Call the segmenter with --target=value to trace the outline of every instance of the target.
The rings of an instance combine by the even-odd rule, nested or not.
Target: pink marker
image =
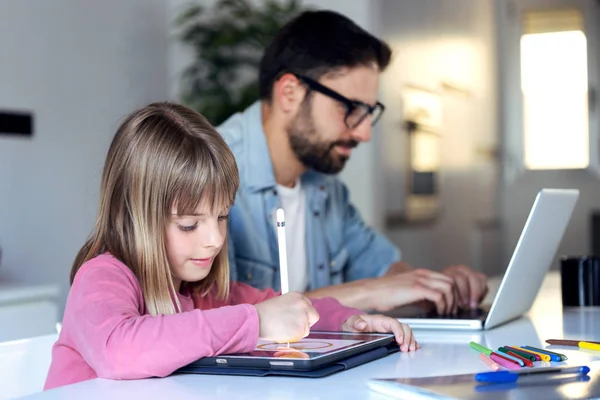
[[[520,369],[520,365],[517,364],[504,358],[499,356],[494,353],[493,352],[490,356],[491,359],[501,366],[511,370]]]

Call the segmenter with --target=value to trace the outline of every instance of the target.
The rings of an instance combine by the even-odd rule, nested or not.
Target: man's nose
[[[364,118],[362,122],[351,131],[352,137],[355,140],[359,142],[366,142],[370,141],[371,137],[372,130],[371,121],[371,117],[369,116]]]

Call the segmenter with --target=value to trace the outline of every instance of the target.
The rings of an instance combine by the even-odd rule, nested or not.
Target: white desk
[[[0,343],[0,400],[10,399],[35,393],[41,392],[46,379],[51,360],[51,348],[58,338],[58,333],[48,335],[40,336],[33,339],[26,339]]]
[[[559,279],[558,275],[549,275],[532,309],[527,316],[487,332],[475,333],[448,333],[417,331],[417,338],[423,344],[422,349],[414,353],[398,353],[362,366],[321,379],[269,377],[265,378],[199,375],[182,375],[159,379],[150,379],[134,381],[114,381],[97,379],[59,388],[32,396],[27,399],[53,400],[82,399],[90,400],[99,399],[123,400],[140,399],[171,399],[184,400],[225,399],[229,400],[242,399],[344,399],[384,399],[367,388],[366,379],[373,377],[407,377],[444,375],[487,371],[475,352],[469,348],[468,341],[473,340],[493,348],[508,344],[541,346],[545,339],[567,337],[582,339],[600,339],[600,310],[586,309],[563,312],[560,298]],[[600,352],[566,350],[569,359],[568,364],[589,363],[600,359]]]

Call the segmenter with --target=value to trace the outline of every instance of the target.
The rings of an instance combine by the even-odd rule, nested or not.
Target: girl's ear
[[[280,79],[275,82],[273,89],[273,100],[284,113],[291,113],[295,114],[301,105],[306,93],[306,88],[301,83],[296,76],[290,73],[283,74]]]

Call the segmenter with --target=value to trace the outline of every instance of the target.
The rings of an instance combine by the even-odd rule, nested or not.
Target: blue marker
[[[516,363],[523,367],[525,366],[525,363],[521,360],[511,355],[501,352],[497,354],[509,359],[514,361]]]
[[[545,375],[565,375],[570,374],[587,375],[591,369],[586,366],[575,366],[573,367],[560,367],[538,368],[532,368],[515,371],[499,371],[479,373],[475,375],[475,380],[479,382],[498,383],[506,383],[515,382],[521,377]]]
[[[546,354],[551,357],[551,361],[555,361],[559,362],[567,359],[567,357],[566,356],[559,353],[552,352],[545,349],[542,349],[530,346],[522,346],[523,348],[538,352],[544,354]]]

